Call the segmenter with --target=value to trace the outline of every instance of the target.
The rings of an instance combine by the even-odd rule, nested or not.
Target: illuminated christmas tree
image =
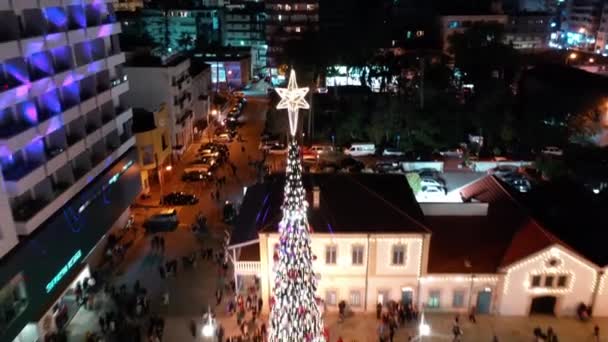
[[[283,217],[279,224],[280,242],[278,248],[274,255],[274,266],[275,276],[273,290],[273,301],[269,319],[269,342],[321,342],[325,341],[323,334],[323,324],[317,304],[315,295],[317,282],[312,266],[313,257],[307,217],[307,204],[301,178],[302,170],[299,153],[299,148],[295,137],[298,119],[298,109],[309,107],[304,98],[309,88],[298,88],[294,71],[292,70],[287,88],[276,88],[282,99],[276,109],[288,109],[291,137],[288,148],[284,202],[282,208]]]

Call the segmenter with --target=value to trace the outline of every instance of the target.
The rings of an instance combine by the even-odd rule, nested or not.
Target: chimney
[[[320,187],[318,186],[314,186],[313,189],[313,207],[314,209],[318,209],[320,205]]]

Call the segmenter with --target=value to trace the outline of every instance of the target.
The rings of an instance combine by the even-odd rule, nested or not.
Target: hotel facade
[[[133,136],[131,131],[132,110],[124,105],[129,83],[121,68],[125,58],[118,43],[121,26],[116,21],[110,1],[66,0],[1,0],[0,6],[0,169],[0,298],[0,341],[29,341],[42,340],[68,322],[77,310],[72,291],[74,284],[90,274],[89,265],[97,264],[102,256],[107,234],[114,227],[123,227],[129,216],[129,206],[141,189]]]

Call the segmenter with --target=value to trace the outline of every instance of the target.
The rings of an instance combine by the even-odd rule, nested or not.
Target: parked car
[[[431,178],[436,179],[441,178],[441,172],[435,169],[429,168],[422,168],[414,171],[422,178]]]
[[[563,154],[563,150],[557,147],[553,146],[546,146],[540,151],[544,154],[559,156],[562,156]]]
[[[266,140],[268,141],[264,141],[260,142],[259,147],[260,150],[269,150],[273,147],[279,144],[279,141],[277,140]]]
[[[342,172],[355,173],[361,172],[365,166],[363,163],[353,158],[345,158],[340,161],[339,165],[340,169]]]
[[[518,168],[516,166],[510,165],[500,165],[495,167],[488,170],[488,174],[496,175],[496,176],[500,177],[505,176],[509,174],[517,173]]]
[[[463,154],[463,149],[459,147],[455,148],[449,149],[443,149],[439,151],[439,153],[441,156],[448,157],[454,157],[461,158]]]
[[[442,187],[432,186],[428,186],[424,185],[426,186],[421,186],[421,192],[428,195],[429,194],[444,194],[446,193],[446,189]]]
[[[524,175],[518,174],[511,174],[500,178],[506,183],[520,192],[528,192],[530,191],[532,187],[531,183]]]
[[[309,152],[318,154],[318,155],[326,153],[334,152],[334,146],[330,145],[312,145],[308,150]]]
[[[277,144],[268,149],[269,154],[278,155],[286,154],[288,150],[287,146],[286,146],[282,144]]]
[[[211,172],[195,171],[188,171],[190,172],[185,172],[182,176],[182,180],[186,182],[197,181],[210,181],[212,178]]]
[[[344,153],[351,156],[355,157],[360,156],[374,155],[376,152],[376,148],[374,144],[372,143],[353,143],[349,148],[345,149]]]
[[[388,162],[377,162],[375,166],[375,171],[381,173],[388,173],[401,172],[402,170],[399,164],[400,163]]]
[[[229,143],[230,142],[232,142],[232,138],[230,133],[228,132],[223,132],[219,133],[216,133],[215,138],[217,141]]]
[[[183,192],[173,192],[168,194],[163,197],[163,203],[173,205],[193,205],[198,203],[199,199],[195,195]]]
[[[145,220],[143,225],[148,233],[154,233],[166,231],[172,231],[176,229],[179,223],[176,208],[169,208],[171,209],[166,209],[156,214],[152,215]]]
[[[422,177],[424,178],[421,178],[421,186],[438,187],[440,188],[444,187],[444,184],[438,180],[433,178],[426,177]]]
[[[405,154],[402,150],[395,148],[385,148],[383,152],[382,153],[383,156],[402,156]]]

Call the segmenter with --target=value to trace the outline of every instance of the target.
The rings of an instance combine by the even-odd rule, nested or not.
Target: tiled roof
[[[405,177],[400,175],[354,174],[308,174],[303,176],[303,184],[306,190],[308,205],[308,219],[313,232],[330,233],[360,233],[375,232],[398,233],[428,233],[429,231],[422,223],[423,215],[413,195]],[[276,230],[282,214],[280,209],[283,202],[284,175],[274,175],[266,179],[265,183],[256,185],[248,189],[236,221],[230,244],[233,245],[256,239],[258,231],[272,232]],[[313,189],[316,185],[320,188],[320,208],[313,208]]]
[[[308,174],[303,177],[303,184],[305,188],[309,205],[308,219],[313,232],[331,233],[335,232],[348,233],[383,232],[388,233],[429,233],[428,229],[422,224],[423,215],[404,175],[354,174]],[[284,181],[284,175],[270,177],[267,181],[269,199],[261,209],[262,221],[257,223],[260,229],[266,231],[276,231],[277,224],[281,218],[281,207],[283,199]],[[313,189],[316,186],[320,188],[320,204],[318,208],[314,208],[313,201]]]
[[[489,204],[487,216],[431,217],[426,218],[432,231],[429,256],[429,273],[494,273],[499,269],[539,251],[552,244],[561,242],[538,224],[495,177],[487,176],[463,187],[460,191],[463,198],[477,201]]]

